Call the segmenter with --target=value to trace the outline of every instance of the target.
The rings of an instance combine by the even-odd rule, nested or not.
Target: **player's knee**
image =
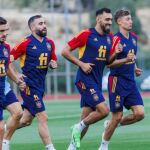
[[[122,116],[123,115],[119,115],[115,117],[114,117],[112,121],[117,125],[117,124],[121,122]]]
[[[144,116],[144,112],[138,112],[136,113],[135,114],[136,120],[139,121],[143,119],[144,119],[145,115]]]
[[[47,122],[48,122],[48,118],[47,114],[39,114],[41,115],[37,115],[37,118],[39,122],[44,122],[42,123]]]
[[[20,120],[23,114],[24,113],[20,110],[19,112],[19,110],[17,111],[13,114],[13,118],[16,120]]]

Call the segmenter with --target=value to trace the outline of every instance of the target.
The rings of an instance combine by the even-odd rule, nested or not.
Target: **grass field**
[[[66,150],[68,144],[70,140],[71,132],[70,127],[75,123],[79,121],[81,111],[79,107],[79,101],[54,101],[52,102],[46,102],[46,106],[49,118],[49,126],[54,144],[57,150]],[[126,126],[118,128],[115,133],[111,141],[109,146],[109,150],[150,150],[150,114],[150,99],[144,99],[145,105],[145,109],[146,115],[144,120],[140,122],[130,126]],[[10,149],[13,150],[44,150],[44,147],[42,143],[38,134],[37,127],[37,123],[36,119],[35,119],[30,127],[23,128],[19,130],[17,130],[13,137],[10,145]],[[97,150],[100,142],[101,140],[101,136],[103,129],[103,124],[104,120],[101,121],[91,126],[86,136],[82,141],[80,150]],[[8,118],[8,113],[4,112],[4,118]]]

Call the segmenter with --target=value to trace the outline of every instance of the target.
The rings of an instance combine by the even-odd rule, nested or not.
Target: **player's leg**
[[[10,140],[17,127],[18,127],[19,121],[22,116],[23,111],[22,110],[21,106],[19,102],[14,102],[16,103],[13,103],[7,106],[6,109],[10,112],[10,116],[7,121],[6,126],[6,130],[4,136],[4,141],[3,139],[4,143],[5,143],[5,142]]]
[[[103,135],[102,136],[102,140],[101,145],[99,149],[100,150],[108,150],[108,147],[109,141],[111,138],[116,128],[120,122],[122,117],[122,112],[115,112],[117,113],[112,113],[112,118],[107,126],[104,131]]]
[[[46,148],[46,150],[55,150],[54,146],[53,146],[49,131],[48,124],[48,117],[46,111],[43,111],[38,113],[37,112],[36,116],[38,123],[38,128],[39,134]]]
[[[104,118],[109,114],[109,110],[107,106],[104,102],[104,98],[101,93],[97,84],[88,85],[87,88],[81,89],[79,89],[81,96],[81,107],[87,106],[94,110],[87,116],[77,124],[74,125],[72,132],[72,137],[74,140],[75,145],[78,149],[80,147],[80,143],[81,135],[82,131],[86,128],[91,124],[95,123],[100,120]]]
[[[30,110],[28,110],[25,108],[24,108],[22,117],[21,118],[19,122],[18,128],[16,129],[19,129],[23,127],[25,127],[31,125],[32,121],[34,118],[34,116],[28,111]]]
[[[81,121],[89,115],[89,114],[94,110],[89,107],[82,107],[81,120]],[[76,147],[73,139],[71,139],[71,141],[67,150],[76,150]],[[89,127],[90,126],[87,126],[82,130],[81,135],[81,140],[83,138],[87,131]],[[79,126],[80,128],[80,125]]]
[[[122,125],[128,125],[134,123],[143,119],[144,117],[144,106],[142,98],[136,86],[137,85],[135,85],[131,92],[127,97],[124,104],[126,107],[131,109],[133,113],[126,116],[122,118],[121,122],[119,123]]]
[[[4,135],[4,139],[6,140],[10,140],[11,137],[14,132],[18,126],[20,118],[22,117],[23,112],[20,102],[19,103],[15,95],[12,90],[6,94],[6,99],[4,103],[4,106],[8,111],[10,113],[10,117],[8,119],[6,123],[6,130]]]
[[[144,107],[142,105],[138,105],[136,106],[132,106],[131,109],[133,113],[134,114],[130,114],[128,115],[123,117],[121,120],[120,124],[123,126],[123,125],[127,125],[132,124],[141,120],[144,118]]]
[[[102,140],[101,144],[99,148],[99,150],[108,150],[108,147],[109,141],[111,138],[116,128],[120,122],[123,114],[123,110],[124,94],[122,97],[122,93],[124,93],[124,91],[117,80],[119,78],[115,77],[109,76],[109,97],[110,109],[112,113],[112,117],[108,124],[107,125],[102,135]]]

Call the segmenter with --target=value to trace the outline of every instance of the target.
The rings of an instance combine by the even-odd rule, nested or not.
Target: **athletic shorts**
[[[4,101],[3,102],[3,108],[5,109],[7,106],[16,102],[18,102],[18,100],[16,96],[13,91],[14,90],[10,90],[6,95],[6,97]]]
[[[89,107],[93,109],[94,110],[96,110],[96,106],[101,103],[105,101],[104,97],[103,97],[101,89],[99,85],[95,83],[89,84],[85,84],[84,82],[80,81],[76,83],[76,86],[81,96],[80,106],[81,108],[84,107]]]
[[[28,85],[25,90],[26,91],[21,91],[21,96],[23,99],[23,105],[22,103],[23,108],[27,109],[32,115],[33,116],[35,116],[37,113],[45,111],[45,108],[43,100],[43,93],[40,92],[34,89],[29,87]]]
[[[124,106],[128,109],[132,108],[130,107],[133,106],[140,105],[144,105],[143,102],[142,98],[140,94],[136,85],[135,81],[131,81],[123,78],[121,77],[113,76],[109,76],[108,83],[109,96],[110,108],[111,112],[122,112],[123,110],[123,106]]]

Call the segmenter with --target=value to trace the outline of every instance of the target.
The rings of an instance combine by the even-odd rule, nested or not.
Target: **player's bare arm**
[[[17,72],[17,71],[14,63],[10,63],[8,67],[8,70],[7,75],[19,86],[20,90],[24,90],[26,86],[25,82],[24,82],[22,77],[18,75],[20,74]]]
[[[120,42],[116,45],[114,53],[110,56],[108,60],[108,64],[114,63],[112,62],[115,61],[117,55],[122,52],[123,48],[122,44]]]
[[[87,74],[89,74],[92,70],[92,66],[94,66],[94,64],[90,63],[85,63],[81,61],[72,54],[71,49],[69,45],[68,45],[63,49],[62,53],[62,57],[63,56],[68,60],[78,66]]]
[[[111,64],[107,66],[109,68],[118,67],[133,60],[134,58],[135,60],[135,55],[132,53],[130,52],[128,53],[126,58],[118,59],[117,59]]]
[[[135,74],[137,77],[141,75],[143,71],[142,69],[138,68],[136,64],[135,65]]]

